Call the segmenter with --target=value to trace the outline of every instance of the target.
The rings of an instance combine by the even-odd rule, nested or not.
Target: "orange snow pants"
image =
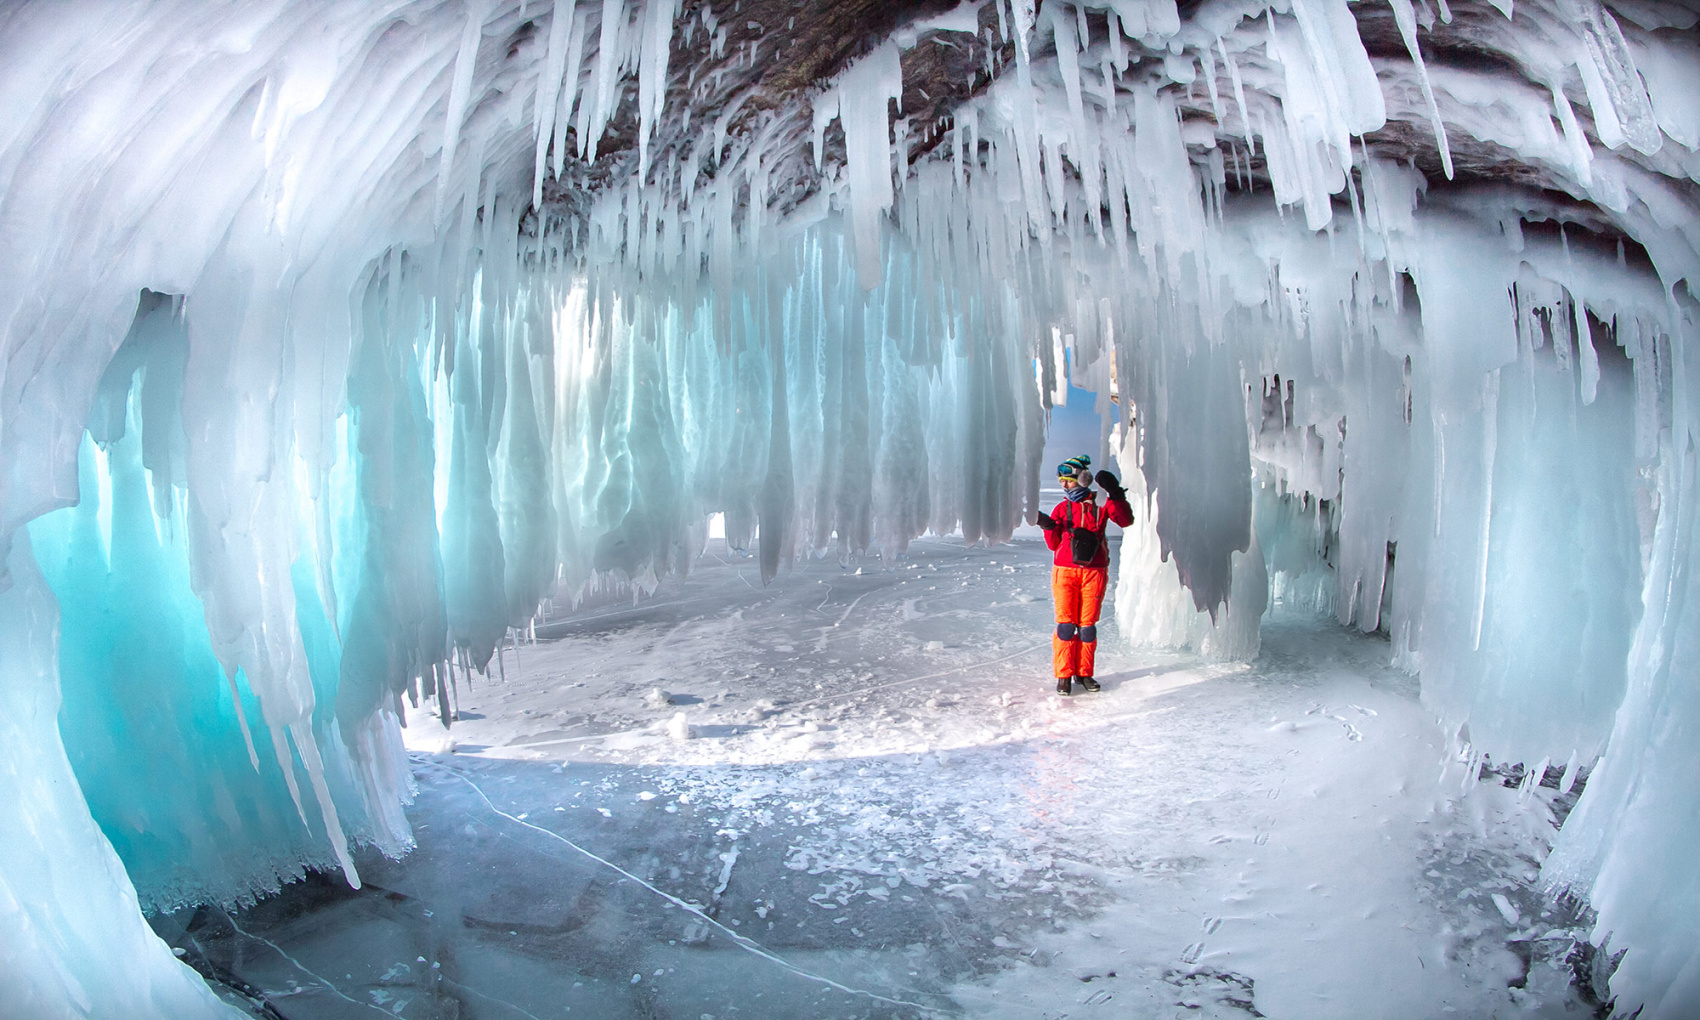
[[[1054,566],[1052,579],[1053,595],[1057,625],[1053,640],[1054,675],[1058,678],[1095,675],[1096,627],[1107,585],[1107,569],[1069,566]]]

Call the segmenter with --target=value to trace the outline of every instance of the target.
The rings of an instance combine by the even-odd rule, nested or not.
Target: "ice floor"
[[[586,607],[504,658],[506,676],[459,689],[459,719],[446,734],[426,701],[408,720],[420,795],[411,813],[420,847],[399,863],[365,854],[358,894],[328,876],[300,884],[233,918],[213,908],[158,923],[194,963],[286,1018],[923,1017],[1586,1017],[1594,1011],[1572,980],[1575,920],[1544,909],[1533,879],[1566,801],[1550,789],[1469,783],[1409,677],[1386,667],[1387,644],[1278,607],[1265,622],[1263,655],[1251,667],[1122,650],[1113,623],[1103,629],[1102,694],[1057,698],[1049,669],[1048,553],[1032,538],[992,549],[924,540],[894,570],[812,563],[763,588],[755,564],[714,549],[691,577],[645,600]]]

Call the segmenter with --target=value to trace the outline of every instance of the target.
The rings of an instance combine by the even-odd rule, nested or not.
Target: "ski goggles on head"
[[[1084,455],[1061,462],[1057,468],[1059,481],[1073,479],[1085,485],[1090,485],[1092,478],[1089,466],[1090,458]]]

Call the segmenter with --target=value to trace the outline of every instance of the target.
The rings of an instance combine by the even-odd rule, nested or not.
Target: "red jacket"
[[[1047,546],[1054,551],[1054,566],[1081,566],[1106,569],[1108,565],[1107,543],[1101,539],[1109,521],[1125,528],[1132,523],[1133,515],[1129,503],[1124,499],[1109,499],[1102,508],[1097,506],[1093,495],[1077,503],[1064,498],[1049,515],[1060,527],[1044,531]],[[1083,527],[1097,532],[1100,537],[1097,553],[1090,562],[1083,564],[1074,563],[1071,536],[1073,527]]]

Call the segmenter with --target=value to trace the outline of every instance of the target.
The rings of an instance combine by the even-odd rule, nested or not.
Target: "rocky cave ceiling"
[[[692,157],[694,134],[713,124],[733,142],[761,131],[776,139],[780,152],[769,186],[769,206],[782,216],[819,190],[822,178],[811,150],[811,98],[848,66],[895,34],[903,41],[901,116],[910,124],[908,159],[911,165],[949,144],[955,110],[984,93],[1017,58],[995,2],[978,6],[978,33],[926,25],[957,8],[955,0],[743,0],[730,5],[683,0],[673,39],[665,107],[654,136],[655,163]],[[1390,3],[1368,0],[1350,5],[1360,36],[1388,96],[1386,125],[1359,140],[1371,154],[1416,166],[1435,190],[1512,186],[1530,193],[1544,214],[1614,241],[1627,239],[1608,212],[1596,207],[1565,167],[1523,158],[1511,148],[1457,129],[1448,130],[1453,172],[1448,181],[1425,102]],[[1562,5],[1520,3],[1514,19],[1488,0],[1417,1],[1421,53],[1432,76],[1456,72],[1491,81],[1493,88],[1546,92],[1550,87],[1521,44],[1519,19],[1564,17]],[[629,77],[594,161],[578,159],[576,134],[566,131],[572,152],[562,176],[544,182],[545,209],[567,216],[582,210],[584,197],[637,171],[637,82]],[[1126,39],[1131,65],[1114,79],[1121,97],[1136,83],[1154,82],[1177,103],[1194,163],[1203,163],[1219,132],[1214,105],[1201,79],[1186,84],[1171,78],[1161,38]],[[1183,26],[1225,25],[1221,35],[1244,35],[1250,42],[1235,55],[1248,90],[1280,94],[1280,68],[1267,58],[1260,41],[1261,6],[1184,0],[1176,5]],[[1698,15],[1689,5],[1622,1],[1605,5],[1622,22],[1654,33],[1692,34]],[[541,44],[538,22],[521,10],[487,29],[481,62],[498,43],[518,65],[526,47]],[[1236,170],[1226,175],[1228,191],[1267,191],[1271,185],[1263,152],[1240,141]],[[1673,156],[1621,148],[1619,154],[1673,180],[1699,206],[1700,188]],[[1583,81],[1573,65],[1561,86],[1590,142],[1600,142]],[[1032,40],[1036,81],[1055,74],[1055,40],[1042,30]],[[824,162],[827,174],[844,163],[844,134],[836,121],[826,133]],[[1102,43],[1110,29],[1106,10],[1084,10],[1087,40]],[[697,172],[713,174],[712,157]],[[1239,141],[1221,130],[1223,143]]]

